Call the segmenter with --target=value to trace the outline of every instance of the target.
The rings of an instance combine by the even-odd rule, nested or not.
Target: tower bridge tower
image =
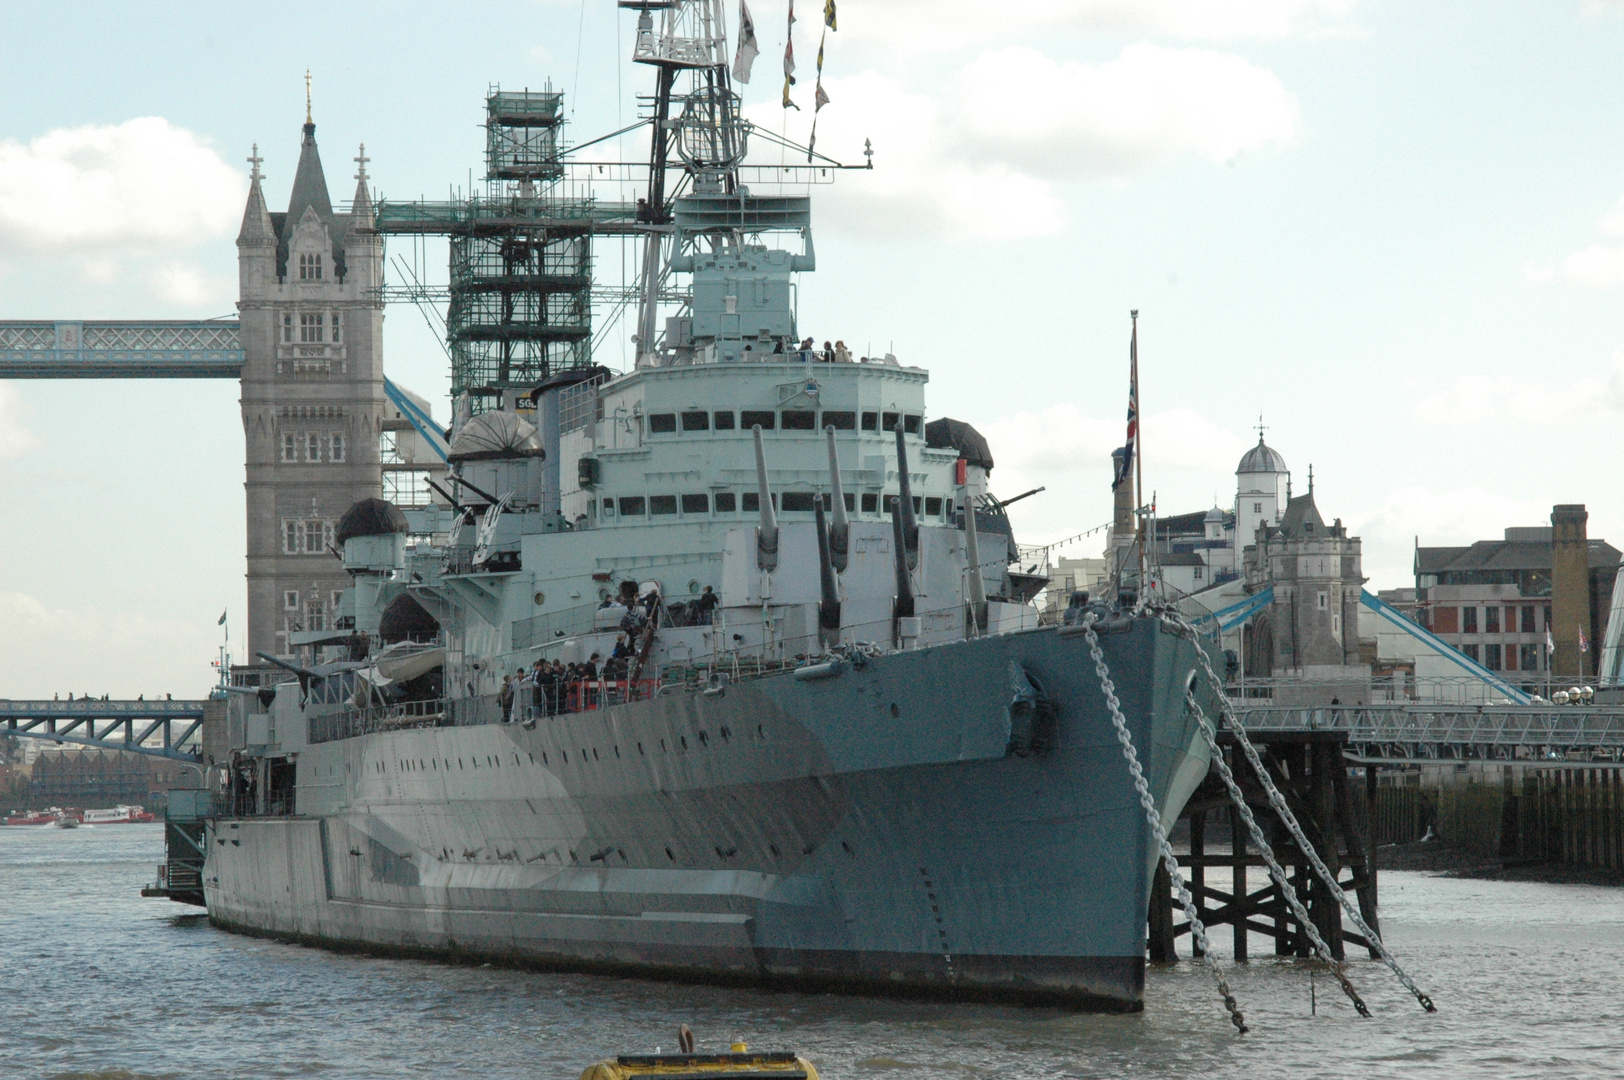
[[[242,350],[241,407],[246,443],[247,571],[250,653],[293,654],[300,631],[332,630],[337,597],[349,582],[333,552],[337,521],[357,500],[380,495],[379,434],[387,415],[382,362],[383,241],[374,226],[363,145],[350,212],[334,211],[328,191],[308,106],[287,212],[270,213],[264,196],[257,147],[252,158],[251,187],[238,240]]]

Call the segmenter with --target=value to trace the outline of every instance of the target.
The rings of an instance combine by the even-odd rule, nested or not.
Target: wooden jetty
[[[1357,813],[1345,754],[1347,732],[1333,731],[1255,732],[1250,735],[1271,777],[1312,844],[1345,892],[1357,897],[1361,916],[1378,934],[1376,857],[1365,823],[1375,820],[1376,786],[1374,768],[1365,768],[1365,808]],[[1190,799],[1180,819],[1188,823],[1189,853],[1179,860],[1200,918],[1210,931],[1223,924],[1233,927],[1235,959],[1247,960],[1250,933],[1272,938],[1276,956],[1310,956],[1311,941],[1270,876],[1263,858],[1254,850],[1240,814],[1215,770]],[[1374,951],[1362,935],[1343,928],[1342,910],[1276,814],[1264,790],[1231,735],[1220,734],[1220,745],[1259,826],[1320,934],[1339,960],[1347,943]],[[1149,959],[1155,963],[1176,960],[1176,939],[1191,932],[1188,923],[1176,918],[1170,879],[1164,866],[1158,866],[1153,884],[1149,915]]]

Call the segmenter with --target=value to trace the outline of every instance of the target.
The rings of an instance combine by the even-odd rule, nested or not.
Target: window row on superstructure
[[[750,430],[758,425],[763,431],[778,430],[816,431],[828,427],[838,431],[893,432],[900,423],[905,434],[921,434],[924,419],[918,414],[896,412],[799,409],[768,410],[652,412],[647,415],[647,429],[650,434],[700,434],[715,431]]]
[[[637,495],[601,498],[600,517],[606,520],[667,516],[688,518],[738,514],[755,514],[759,512],[759,494],[755,491],[718,491],[710,493],[692,493],[664,495]],[[844,503],[848,513],[884,517],[896,492],[884,492],[844,493]],[[773,506],[780,512],[813,514],[819,494],[808,491],[787,491],[771,495]],[[915,514],[926,519],[944,521],[952,519],[955,512],[954,500],[933,496],[913,496]],[[825,492],[821,496],[825,511],[832,511],[832,494]]]

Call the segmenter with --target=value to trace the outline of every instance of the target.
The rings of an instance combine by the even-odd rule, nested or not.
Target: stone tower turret
[[[241,337],[245,354],[241,400],[246,449],[249,654],[295,655],[315,632],[332,632],[337,596],[349,583],[332,551],[336,522],[354,502],[380,494],[379,428],[385,414],[382,360],[382,242],[373,225],[362,152],[355,206],[347,213],[333,210],[315,138],[315,125],[307,116],[287,213],[269,213],[261,187],[257,148],[251,189],[239,241]]]

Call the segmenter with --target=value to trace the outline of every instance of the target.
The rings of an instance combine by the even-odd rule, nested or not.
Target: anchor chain
[[[1220,704],[1222,715],[1250,763],[1276,812],[1310,862],[1316,874],[1385,964],[1427,1012],[1436,1012],[1436,1006],[1399,965],[1373,928],[1367,924],[1309,841],[1283,796],[1273,782],[1254,745],[1246,734],[1212,665],[1198,633],[1188,619],[1175,610],[1160,607],[1158,614],[1161,621],[1175,633],[1190,640],[1195,648],[1199,663]]]
[[[1230,1021],[1241,1035],[1248,1032],[1244,1017],[1228,984],[1213,957],[1205,927],[1197,913],[1195,903],[1178,869],[1177,858],[1170,845],[1166,830],[1144,775],[1093,624],[1095,618],[1091,616],[1082,625],[1110,715],[1141,805],[1158,843],[1162,860],[1182,906],[1205,963],[1215,980]]]
[[[1344,992],[1362,1017],[1370,1017],[1370,1011],[1346,974],[1343,963],[1337,960],[1310,917],[1295,889],[1290,883],[1250,809],[1216,740],[1216,731],[1211,721],[1197,703],[1192,690],[1186,689],[1186,703],[1193,713],[1232,802],[1239,811],[1254,845],[1264,860],[1271,878],[1310,939],[1316,953],[1328,966]]]

